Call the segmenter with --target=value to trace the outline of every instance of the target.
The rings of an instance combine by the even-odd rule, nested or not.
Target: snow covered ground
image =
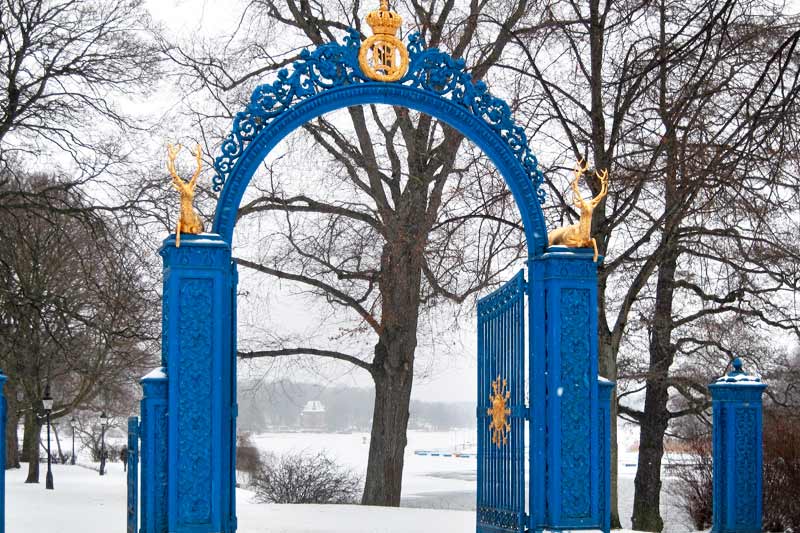
[[[353,506],[266,505],[254,503],[250,492],[240,489],[237,493],[237,511],[240,533],[411,533],[415,532],[460,533],[474,532],[475,458],[437,457],[414,455],[416,449],[469,449],[470,432],[452,432],[434,433],[413,431],[409,433],[403,488],[403,509],[394,509]],[[121,463],[108,463],[108,474],[102,477],[88,465],[54,465],[54,491],[44,489],[44,465],[42,465],[41,484],[24,485],[25,469],[6,471],[6,532],[11,533],[121,533],[125,529],[126,480]],[[279,453],[290,450],[325,451],[359,472],[365,467],[368,447],[368,434],[329,434],[283,433],[257,435],[254,440],[260,448]],[[624,465],[635,464],[635,454],[627,453],[621,460],[620,501],[622,518],[629,517],[632,503],[634,467]],[[666,503],[661,507],[670,533],[690,531],[682,518]]]

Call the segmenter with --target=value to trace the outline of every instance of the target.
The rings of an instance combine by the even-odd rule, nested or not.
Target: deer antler
[[[607,195],[608,189],[608,169],[601,171],[596,171],[595,174],[599,180],[601,184],[601,190],[597,196],[591,200],[592,208],[597,206],[603,198]]]
[[[167,167],[173,179],[173,184],[177,187],[184,184],[183,180],[179,176],[175,167],[175,161],[182,147],[180,144],[175,145],[169,144],[167,146],[168,156]],[[202,169],[202,151],[201,146],[197,144],[193,153],[196,159],[197,167],[193,175],[186,185],[191,189],[193,189]]]
[[[167,148],[168,155],[167,168],[171,175],[173,180],[173,184],[177,185],[182,183],[182,179],[180,177],[177,173],[175,166],[175,161],[179,152],[182,148],[181,144],[173,145],[168,143]]]
[[[576,162],[574,170],[575,179],[571,182],[571,187],[573,191],[573,202],[579,209],[585,204],[579,189],[578,183],[583,174],[588,170],[588,163],[581,159]]]

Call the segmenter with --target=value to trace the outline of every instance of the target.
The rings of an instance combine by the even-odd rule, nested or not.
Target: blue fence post
[[[530,529],[534,531],[602,528],[605,521],[602,500],[604,485],[601,458],[597,328],[597,264],[593,260],[593,250],[553,246],[546,253],[529,261],[531,275],[530,302],[531,324],[530,356],[531,418]],[[605,456],[611,451],[607,448],[602,451]]]
[[[708,386],[712,397],[713,423],[713,508],[712,533],[760,533],[762,529],[762,464],[763,460],[762,425],[762,394],[766,387],[759,377],[743,372],[741,359],[735,357],[732,371]]]
[[[600,447],[599,451],[600,471],[600,516],[602,520],[602,530],[606,533],[610,532],[611,526],[611,464],[610,460],[611,442],[611,410],[612,392],[616,383],[601,377],[598,379],[599,391],[599,427],[598,431]]]
[[[4,386],[8,378],[0,370],[0,435],[3,435],[0,438],[0,533],[5,533],[5,481],[6,459],[6,446],[5,439],[7,408],[7,401],[5,395]]]
[[[127,533],[138,533],[138,466],[139,444],[139,431],[140,429],[138,417],[133,416],[128,418],[128,436],[126,464],[127,478]]]
[[[162,355],[168,376],[168,529],[170,533],[230,533],[237,529],[232,509],[233,496],[232,455],[235,451],[234,432],[236,410],[232,388],[235,381],[235,359],[232,291],[234,284],[230,245],[220,235],[205,233],[197,235],[182,235],[180,247],[176,246],[174,234],[167,238],[160,249],[164,267]]]
[[[140,410],[142,419],[140,429],[141,434],[140,511],[141,533],[168,533],[168,500],[167,496],[168,482],[168,423],[167,419],[168,399],[168,378],[162,366],[142,378],[143,394]]]

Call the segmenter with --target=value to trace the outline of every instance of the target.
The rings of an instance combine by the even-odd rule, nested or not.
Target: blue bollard
[[[742,370],[742,361],[737,357],[733,362],[733,370],[708,386],[712,397],[713,422],[713,508],[712,533],[760,533],[762,529],[762,394],[766,387],[757,376],[749,375]]]
[[[6,455],[5,432],[6,428],[7,402],[3,389],[8,377],[0,372],[0,435],[3,435],[0,439],[0,529],[0,533],[5,533],[5,483]]]
[[[168,533],[168,435],[167,402],[168,378],[162,366],[142,378],[143,396],[140,409],[142,417],[140,431],[141,444],[140,453],[140,499],[139,497],[141,533]]]

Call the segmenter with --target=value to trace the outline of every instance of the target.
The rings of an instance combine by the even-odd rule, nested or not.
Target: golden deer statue
[[[177,173],[175,166],[175,160],[182,147],[180,144],[174,146],[170,144],[167,146],[168,156],[167,167],[172,177],[172,184],[177,189],[180,194],[180,213],[177,224],[176,233],[176,247],[180,247],[180,237],[181,233],[192,234],[197,234],[202,233],[204,229],[202,221],[193,206],[196,183],[202,169],[202,153],[200,145],[197,145],[193,153],[196,159],[197,168],[192,177],[188,182],[184,182]]]
[[[588,201],[584,200],[580,192],[578,185],[579,180],[588,169],[588,164],[581,160],[576,163],[574,171],[575,178],[571,184],[574,205],[580,209],[580,219],[578,223],[556,229],[548,234],[549,245],[563,245],[576,248],[583,248],[594,247],[594,261],[597,262],[598,252],[596,240],[591,235],[591,224],[593,210],[607,194],[608,188],[608,170],[594,172],[601,184],[601,191],[596,197]]]

